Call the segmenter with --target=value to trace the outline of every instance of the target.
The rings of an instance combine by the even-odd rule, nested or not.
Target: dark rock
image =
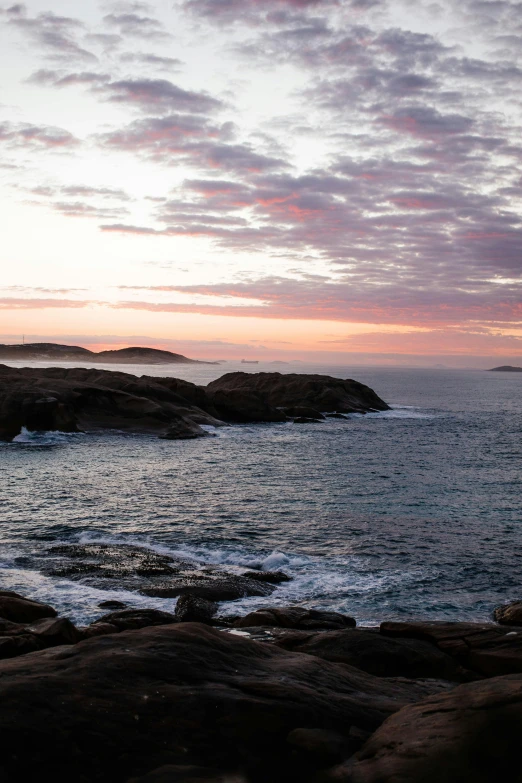
[[[166,432],[160,436],[163,439],[171,440],[182,439],[193,439],[201,437],[208,437],[212,434],[205,430],[198,424],[182,416],[181,415],[178,419],[172,420]]]
[[[92,625],[105,624],[109,624],[114,626],[120,631],[144,628],[144,627],[164,625],[178,622],[176,616],[167,612],[155,609],[128,609],[107,614],[95,621]]]
[[[522,601],[517,601],[498,607],[494,610],[494,618],[499,624],[514,626],[522,626]]]
[[[57,613],[55,609],[48,605],[32,600],[5,591],[0,596],[0,617],[15,623],[30,623],[36,620],[49,617],[56,617]]]
[[[242,775],[225,773],[221,774],[207,767],[191,766],[165,765],[141,777],[131,779],[126,783],[190,783],[223,783],[250,783]]]
[[[269,584],[262,583],[256,580],[220,572],[205,574],[204,573],[177,577],[151,587],[141,588],[140,593],[153,597],[170,598],[187,594],[213,601],[227,601],[252,596],[268,596],[275,588]]]
[[[194,623],[148,628],[90,639],[73,646],[57,648],[0,663],[0,728],[4,779],[16,781],[51,779],[56,783],[121,783],[167,765],[200,765],[216,771],[242,772],[248,780],[278,783],[292,779],[294,756],[286,738],[295,728],[319,728],[345,735],[353,725],[372,732],[394,711],[446,688],[441,683],[378,679],[364,673],[310,656],[290,653],[273,646],[255,643]]]
[[[326,418],[345,419],[349,419],[347,418],[349,417],[344,414],[338,413],[328,413],[327,415],[326,413]]]
[[[106,635],[120,632],[120,629],[115,625],[111,623],[97,621],[88,626],[83,626],[78,628],[82,640],[89,639],[94,637]]]
[[[370,388],[353,380],[344,380],[322,375],[266,373],[250,373],[236,372],[227,374],[212,382],[206,387],[208,391],[214,393],[218,390],[222,392],[241,391],[246,394],[257,393],[268,405],[278,408],[287,408],[297,406],[305,406],[318,411],[346,413],[357,412],[363,413],[373,410],[388,410],[389,406]]]
[[[212,620],[218,609],[217,603],[200,598],[189,594],[185,594],[180,596],[177,602],[175,610],[175,616],[179,622],[199,622],[207,624],[211,624]]]
[[[462,666],[486,677],[522,672],[522,633],[519,627],[509,627],[486,623],[430,622],[386,622],[381,625],[380,630],[382,634],[395,637],[419,639],[430,642],[446,653],[452,656]]]
[[[350,665],[376,676],[388,677],[435,678],[461,682],[469,679],[464,670],[449,656],[428,642],[415,639],[392,639],[370,631],[351,629],[350,630],[330,631],[313,634],[297,632],[278,637],[274,642],[285,649],[313,655],[334,662]]]
[[[98,604],[98,607],[104,609],[117,610],[126,608],[127,604],[123,602],[116,600],[106,600],[108,601],[103,601]]]
[[[68,618],[45,618],[34,622],[26,627],[26,631],[36,637],[44,647],[48,647],[61,645],[74,644],[81,640],[81,635],[78,630]]]
[[[10,440],[20,433],[22,427],[34,430],[88,431],[109,428],[163,434],[182,417],[199,424],[222,424],[213,415],[190,403],[179,394],[151,378],[141,378],[125,373],[94,369],[57,367],[37,368],[16,368],[0,365],[0,439]]]
[[[522,781],[519,752],[522,723],[522,676],[514,675],[461,685],[450,692],[433,696],[415,705],[404,708],[385,722],[368,741],[357,756],[354,764],[337,770],[337,775],[325,779],[342,783],[436,783],[491,783],[495,781]]]
[[[275,584],[291,581],[293,578],[281,571],[248,571],[243,574],[245,577],[259,581]]]
[[[349,616],[334,612],[322,611],[291,606],[289,607],[271,607],[257,610],[241,618],[233,625],[236,627],[271,626],[306,630],[311,629],[334,629],[355,627],[356,621]]]
[[[41,650],[43,646],[35,636],[31,634],[19,634],[15,636],[0,636],[0,660],[8,659],[34,652],[34,651]]]
[[[262,396],[253,391],[232,388],[230,389],[217,389],[209,390],[209,397],[219,417],[229,422],[243,423],[256,422],[277,422],[286,421],[286,416],[281,410],[268,404]]]
[[[287,743],[296,751],[306,756],[306,763],[317,764],[322,767],[341,761],[347,754],[347,748],[349,741],[347,736],[320,728],[295,728],[287,735]]]
[[[296,417],[298,418],[294,418],[293,423],[298,424],[317,423],[317,419],[312,418],[300,417]]]
[[[283,409],[284,413],[289,417],[303,418],[319,420],[324,420],[325,416],[321,413],[313,408],[305,406],[291,406]]]
[[[160,577],[179,573],[181,569],[192,568],[192,564],[176,560],[171,556],[160,554],[146,548],[129,545],[97,544],[71,544],[51,547],[49,554],[56,559],[52,567],[46,569],[47,574],[55,576],[66,576],[70,578],[92,576],[104,579],[118,579],[121,586],[125,577]]]

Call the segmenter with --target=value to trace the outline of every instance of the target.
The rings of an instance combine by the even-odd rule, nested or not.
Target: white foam
[[[22,427],[20,434],[15,437],[11,442],[13,444],[22,444],[42,446],[43,445],[55,445],[69,442],[86,434],[82,433],[68,433],[60,431],[29,431],[26,427]]]

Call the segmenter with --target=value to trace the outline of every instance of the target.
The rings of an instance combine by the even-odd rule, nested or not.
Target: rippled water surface
[[[133,604],[172,609],[175,601],[145,598],[122,591],[116,583],[110,591],[95,590],[61,578],[44,577],[39,569],[48,546],[63,541],[115,541],[136,543],[214,563],[281,567],[295,578],[277,589],[268,603],[292,603],[351,612],[359,621],[374,623],[386,618],[485,619],[499,602],[522,597],[521,500],[522,375],[468,371],[385,369],[299,365],[298,372],[319,372],[366,382],[394,408],[388,412],[304,425],[267,424],[220,427],[216,437],[192,441],[162,441],[153,436],[112,433],[101,435],[23,434],[12,444],[0,444],[0,586],[48,600],[78,621],[100,615],[97,602],[115,597]],[[241,367],[229,363],[216,366],[118,367],[137,374],[175,375],[201,384]],[[267,599],[253,598],[235,602],[234,611],[267,604]],[[260,364],[251,370],[296,371],[295,366],[277,367]]]

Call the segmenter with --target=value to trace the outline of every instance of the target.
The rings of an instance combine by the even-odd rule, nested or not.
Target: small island
[[[513,366],[507,365],[490,369],[489,371],[494,372],[522,372],[522,367]]]

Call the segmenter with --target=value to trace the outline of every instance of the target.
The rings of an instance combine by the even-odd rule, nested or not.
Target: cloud
[[[138,53],[128,52],[121,55],[120,60],[124,63],[134,64],[142,66],[157,68],[159,70],[169,70],[167,71],[178,70],[183,64],[183,62],[177,58],[162,56],[149,52],[148,53],[140,52]]]
[[[66,299],[40,298],[22,298],[6,297],[0,299],[0,310],[39,309],[62,308],[66,309],[70,308],[74,309],[83,308],[92,304],[92,302]]]
[[[84,32],[84,24],[75,18],[56,15],[51,12],[44,12],[32,17],[28,13],[25,5],[18,4],[7,8],[8,24],[15,28],[32,42],[41,48],[42,52],[57,60],[76,61],[96,61],[96,56],[81,46],[77,37]]]
[[[41,148],[54,149],[70,148],[79,144],[79,140],[69,132],[63,129],[51,126],[43,125],[35,125],[28,123],[14,123],[6,121],[0,123],[0,143],[3,142],[13,147],[31,147],[35,149]]]
[[[179,87],[168,80],[162,79],[128,79],[111,82],[101,89],[106,93],[108,100],[117,103],[122,103],[131,105],[146,111],[164,111],[168,112],[185,111],[204,114],[215,110],[223,106],[222,102],[205,93],[186,90]]]
[[[89,86],[106,82],[111,78],[107,74],[103,74],[87,71],[74,73],[45,69],[40,69],[32,74],[28,80],[31,83],[37,84],[45,86],[62,87],[81,85],[85,85]]]
[[[105,15],[104,21],[108,26],[117,28],[121,36],[126,36],[156,40],[166,40],[171,37],[165,30],[162,24],[156,19],[134,13],[124,13],[114,14]]]

